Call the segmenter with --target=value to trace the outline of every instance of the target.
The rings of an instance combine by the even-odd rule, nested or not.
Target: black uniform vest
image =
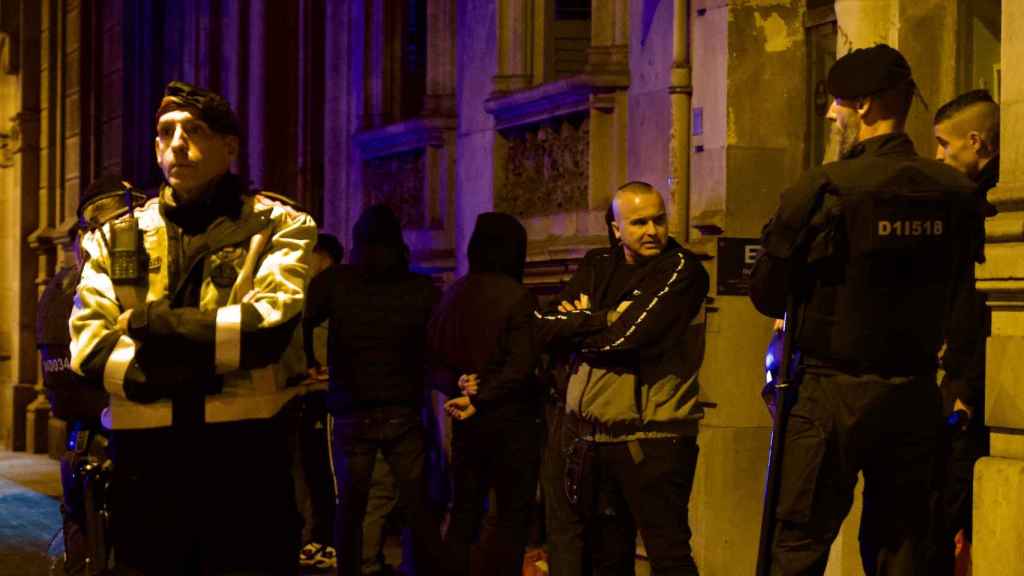
[[[907,375],[935,369],[954,292],[963,285],[972,265],[970,246],[978,233],[978,211],[971,199],[969,183],[946,166],[914,156],[894,155],[859,157],[823,166],[831,184],[817,218],[821,231],[809,248],[807,272],[802,282],[804,308],[798,336],[799,349],[807,356],[846,371],[890,375]]]

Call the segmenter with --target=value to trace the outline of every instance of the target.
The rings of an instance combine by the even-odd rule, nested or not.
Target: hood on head
[[[372,275],[380,275],[408,271],[408,248],[403,239],[400,220],[390,208],[383,204],[375,204],[365,209],[354,226],[353,235],[352,264]]]
[[[527,237],[526,230],[516,218],[508,214],[496,212],[488,212],[479,215],[469,243],[468,254],[471,273],[490,272],[504,274],[522,283],[526,257]]]

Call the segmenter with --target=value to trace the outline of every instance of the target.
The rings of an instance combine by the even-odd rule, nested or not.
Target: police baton
[[[787,299],[787,308],[783,341],[783,347],[778,376],[773,387],[774,403],[772,432],[770,443],[768,467],[763,503],[763,510],[756,570],[756,576],[769,576],[772,562],[772,546],[775,533],[777,508],[781,478],[781,468],[784,445],[784,439],[789,412],[794,400],[798,383],[793,374],[794,345],[797,323],[797,307],[795,295],[791,292]]]

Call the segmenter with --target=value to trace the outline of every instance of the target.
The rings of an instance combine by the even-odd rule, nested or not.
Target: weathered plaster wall
[[[919,154],[933,158],[936,146],[933,131],[933,117],[937,108],[957,95],[959,79],[957,75],[957,24],[957,3],[946,0],[899,0],[900,16],[899,41],[897,47],[907,58],[921,94],[928,105],[927,110],[918,100],[912,105],[907,125],[907,131],[913,140]]]
[[[693,80],[693,114],[700,117],[702,129],[692,135],[690,211],[694,217],[703,213],[724,210],[726,181],[725,158],[727,131],[727,63],[729,51],[728,15],[727,0],[695,0],[691,5]]]
[[[457,52],[456,109],[458,114],[457,137],[455,235],[457,274],[461,275],[469,271],[465,254],[477,214],[492,209],[495,183],[495,159],[500,150],[500,138],[494,129],[494,118],[484,110],[484,102],[492,92],[492,78],[497,72],[498,53],[496,28],[497,18],[495,0],[459,0],[457,6]]]
[[[803,3],[799,0],[738,0],[730,6],[727,112],[728,128],[726,230],[727,235],[757,237],[763,224],[775,209],[779,195],[803,170],[803,150],[808,110],[805,37],[803,25]]]
[[[807,98],[803,3],[798,0],[696,0],[692,5],[694,110],[700,114],[701,133],[693,135],[691,215],[711,242],[706,245],[714,254],[714,234],[755,238],[776,205],[780,192],[801,172]],[[710,261],[714,301],[708,313],[708,341],[701,378],[704,399],[715,404],[708,412],[701,429],[701,459],[692,501],[696,550],[703,574],[752,574],[756,557],[770,421],[758,393],[763,382],[763,354],[771,333],[770,321],[758,314],[745,296],[716,295],[717,260]]]
[[[669,207],[673,204],[669,197],[669,144],[671,120],[671,107],[668,89],[672,64],[673,22],[673,2],[669,0],[630,0],[630,67],[628,149],[628,179],[646,181],[661,190]]]
[[[840,31],[838,41],[838,55],[844,54],[850,49],[868,46],[878,43],[887,43],[895,47],[898,45],[900,31],[899,0],[835,0],[835,10]]]

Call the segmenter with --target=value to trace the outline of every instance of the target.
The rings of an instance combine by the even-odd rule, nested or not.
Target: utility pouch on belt
[[[65,573],[90,576],[108,574],[110,561],[109,514],[109,492],[112,464],[106,454],[107,440],[95,430],[80,428],[72,432],[61,467],[71,472],[70,482],[64,481],[64,503],[62,507],[65,550],[64,563]]]
[[[79,470],[83,484],[85,512],[85,527],[87,546],[86,575],[106,575],[111,566],[111,552],[110,527],[111,523],[110,506],[110,491],[113,463],[108,459],[102,461],[90,457]]]
[[[571,508],[581,516],[585,516],[591,510],[594,499],[594,484],[592,470],[592,463],[595,446],[593,442],[576,436],[570,445],[563,450],[565,466],[563,480],[565,494]],[[563,433],[569,431],[563,429]]]

